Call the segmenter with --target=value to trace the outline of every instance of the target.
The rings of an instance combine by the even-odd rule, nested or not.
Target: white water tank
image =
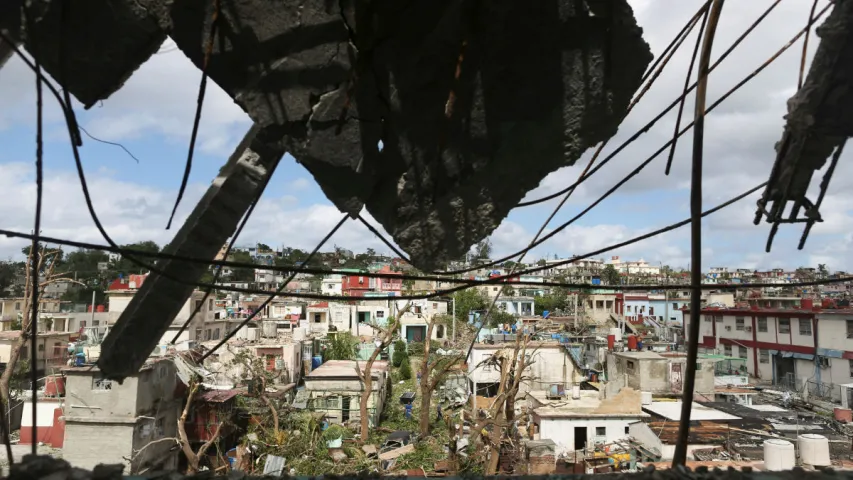
[[[253,327],[249,327],[248,330],[247,340],[252,341],[257,341],[259,337],[259,335],[258,328]]]
[[[236,336],[237,339],[247,340],[248,338],[248,331],[249,327],[248,326],[244,326],[239,329],[238,330]]]
[[[262,323],[262,336],[268,338],[277,338],[278,328],[277,322],[273,321],[267,321]]]
[[[829,441],[825,436],[816,434],[803,434],[798,436],[798,440],[800,453],[800,459],[803,464],[815,466],[827,466],[831,465],[829,449]]]
[[[622,330],[619,328],[610,328],[609,331],[610,334],[615,336],[615,339],[617,342],[622,341]]]
[[[576,399],[574,400],[580,399],[581,395],[580,393],[581,389],[580,390],[580,385],[576,384],[572,386],[572,399]]]
[[[293,340],[296,341],[301,341],[306,339],[307,335],[307,329],[304,327],[298,327],[293,330]]]
[[[764,470],[769,471],[787,471],[793,469],[795,465],[796,456],[795,451],[794,444],[788,441],[779,439],[767,439],[764,443]]]
[[[642,391],[641,394],[641,404],[644,405],[651,405],[653,401],[653,397],[652,392],[648,391]]]

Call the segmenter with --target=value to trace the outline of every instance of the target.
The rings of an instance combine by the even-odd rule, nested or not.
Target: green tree
[[[468,321],[468,314],[472,311],[484,310],[487,306],[487,300],[481,292],[475,288],[469,288],[464,290],[458,291],[453,294],[457,320],[464,323]]]
[[[23,263],[4,262],[0,262],[0,297],[6,296],[6,292],[14,283],[19,273],[21,273],[23,268]]]
[[[394,350],[392,358],[392,364],[395,368],[399,368],[403,362],[403,358],[407,356],[406,343],[401,339],[394,342]]]
[[[606,284],[611,285],[618,285],[621,283],[621,279],[619,273],[611,263],[605,266],[602,272],[602,280],[604,280]]]
[[[403,380],[407,380],[411,379],[412,375],[412,371],[410,361],[408,356],[405,356],[402,361],[399,372],[400,376]]]
[[[322,353],[323,361],[334,360],[352,360],[356,359],[358,342],[350,332],[337,332],[328,336],[328,342]]]
[[[491,328],[495,328],[502,325],[507,324],[516,324],[516,318],[511,314],[499,309],[493,309],[489,314],[487,325]]]
[[[487,238],[477,244],[475,252],[475,260],[487,260],[490,258],[492,251],[492,245],[489,239]]]
[[[120,274],[125,275],[146,273],[146,270],[123,256],[119,260],[115,262],[111,269],[114,274]],[[129,249],[143,252],[158,253],[161,251],[159,245],[152,241],[148,240],[131,244],[122,245],[122,249]],[[148,264],[153,264],[156,259],[149,257],[144,257],[136,256],[135,258]]]
[[[232,269],[231,280],[237,282],[254,282],[255,277],[253,268],[247,268],[241,267]],[[250,254],[245,251],[237,251],[232,253],[228,256],[230,261],[245,263],[254,263]]]

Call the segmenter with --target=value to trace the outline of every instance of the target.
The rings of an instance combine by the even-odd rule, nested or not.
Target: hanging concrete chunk
[[[22,12],[23,0],[4,0],[0,9],[0,28],[18,42],[22,42],[30,54],[37,57],[43,69],[62,84],[87,108],[108,97],[120,88],[136,69],[156,52],[166,37],[155,18],[131,2],[120,2],[112,0],[28,0],[32,25],[27,29]],[[0,46],[0,67],[3,62]]]
[[[576,161],[587,148],[615,134],[620,120],[652,56],[626,0],[548,0],[532,3],[515,0],[436,1],[432,0],[351,2],[320,0],[237,0],[224,3],[209,69],[210,77],[235,99],[260,126],[279,126],[284,147],[312,173],[327,196],[343,211],[356,215],[364,205],[424,270],[461,255],[496,228],[514,206],[549,173]],[[199,67],[203,64],[214,2],[172,2],[164,0],[135,0],[159,20],[179,46]]]

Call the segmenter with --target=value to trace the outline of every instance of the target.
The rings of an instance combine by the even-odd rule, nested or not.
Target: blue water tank
[[[314,356],[312,359],[312,370],[317,368],[321,366],[323,362],[322,360],[322,356],[318,355],[319,356]]]

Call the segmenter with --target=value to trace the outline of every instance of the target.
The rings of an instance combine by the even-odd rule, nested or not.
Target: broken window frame
[[[798,319],[799,331],[800,336],[812,336],[812,325],[810,319]]]
[[[768,331],[768,319],[765,317],[761,317],[757,319],[757,328],[758,332],[767,333]]]

